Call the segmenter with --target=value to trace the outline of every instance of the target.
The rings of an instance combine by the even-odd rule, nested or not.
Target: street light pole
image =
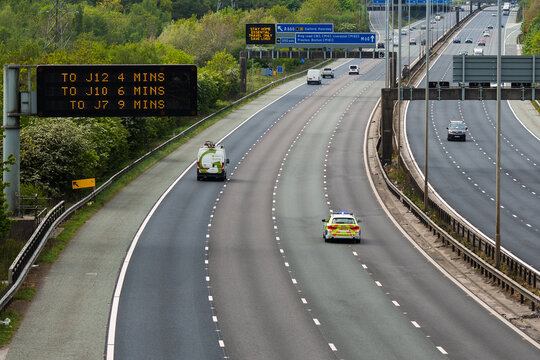
[[[397,88],[398,94],[398,106],[397,129],[397,148],[398,164],[399,162],[400,151],[401,141],[400,136],[401,108],[401,94],[402,70],[402,55],[401,51],[402,43],[402,33],[401,35],[402,27],[402,0],[399,0],[398,5],[398,67],[398,84]]]
[[[425,87],[425,160],[424,173],[425,177],[424,184],[424,211],[427,212],[428,208],[428,150],[429,116],[429,64],[430,46],[426,40],[426,64]],[[426,0],[426,21],[428,22],[428,26],[426,26],[426,37],[429,38],[430,34],[430,29],[431,25],[430,20],[430,0]]]
[[[501,168],[500,161],[500,149],[501,127],[501,71],[501,43],[502,45],[501,36],[501,5],[500,0],[497,0],[497,29],[498,27],[497,36],[497,91],[496,95],[497,99],[496,112],[497,134],[496,143],[496,222],[495,241],[496,245],[495,252],[495,267],[500,270],[500,250],[501,246],[500,225],[500,172]]]

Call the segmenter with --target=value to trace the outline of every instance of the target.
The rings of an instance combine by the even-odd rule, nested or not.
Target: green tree
[[[79,126],[72,120],[61,118],[53,118],[43,119],[32,119],[29,124],[21,130],[21,182],[32,184],[42,189],[52,198],[59,199],[71,189],[71,180],[94,176],[99,165],[99,157],[97,153],[95,144],[91,140],[91,133],[87,128]]]
[[[276,5],[267,11],[267,15],[268,14],[274,18],[276,23],[294,23],[296,20],[295,16],[291,10],[285,6],[281,5]]]
[[[239,85],[239,65],[235,58],[224,50],[215,54],[212,60],[208,61],[205,67],[207,71],[217,74],[223,79],[221,89],[222,99],[237,93]]]

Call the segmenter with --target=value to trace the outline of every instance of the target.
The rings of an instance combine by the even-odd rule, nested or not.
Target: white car
[[[334,70],[331,68],[323,68],[322,72],[321,73],[322,77],[325,78],[327,77],[334,78]]]
[[[359,75],[359,69],[358,65],[349,65],[349,75]]]

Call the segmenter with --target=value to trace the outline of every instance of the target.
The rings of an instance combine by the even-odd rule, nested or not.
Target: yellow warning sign
[[[95,187],[95,178],[88,178],[90,179],[85,179],[73,180],[72,183],[72,188],[74,189],[78,189],[91,187]]]

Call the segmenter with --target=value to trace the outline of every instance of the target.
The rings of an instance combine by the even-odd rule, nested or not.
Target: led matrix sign
[[[37,70],[37,110],[39,116],[63,116],[67,117],[102,116],[177,116],[196,115],[197,107],[197,69],[195,65],[38,65]]]
[[[246,44],[275,44],[276,32],[276,28],[275,24],[246,24]]]

